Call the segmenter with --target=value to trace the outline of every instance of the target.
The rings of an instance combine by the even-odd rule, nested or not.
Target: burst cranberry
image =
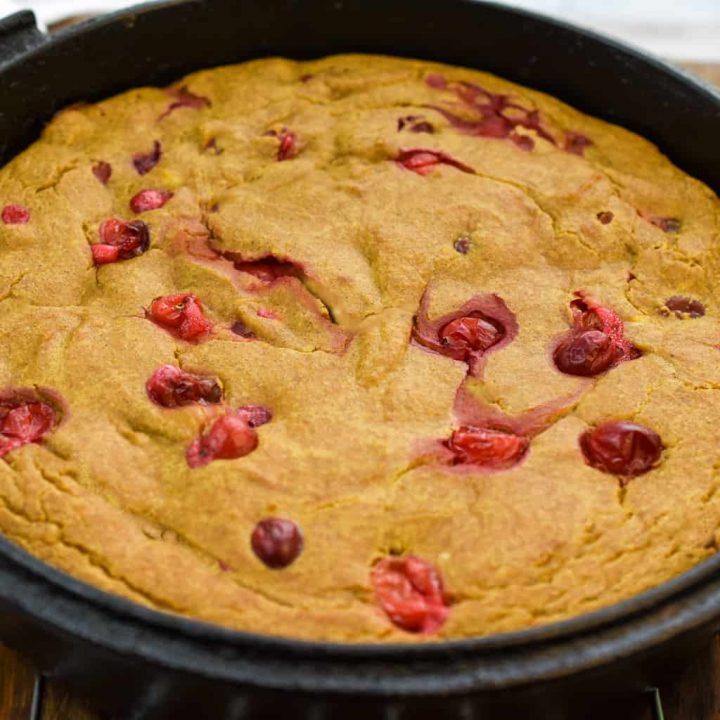
[[[54,409],[46,403],[39,401],[10,400],[0,403],[0,458],[9,452],[30,443],[39,443],[53,428],[56,424],[56,414]]]
[[[454,431],[446,446],[454,453],[456,463],[477,465],[492,470],[500,470],[507,469],[518,463],[526,454],[529,448],[529,438],[500,430],[463,426]]]
[[[569,334],[560,343],[554,351],[555,364],[561,372],[572,375],[587,377],[598,375],[610,368],[617,359],[618,355],[615,345],[609,336],[599,330],[588,330],[588,331]]]
[[[371,578],[377,601],[394,625],[406,631],[427,634],[436,632],[443,626],[449,614],[441,577],[438,570],[428,562],[415,556],[388,557],[381,560],[372,568]]]
[[[554,351],[553,356],[556,365],[560,371],[571,375],[587,377],[595,376],[623,362],[638,358],[641,353],[625,336],[624,322],[613,310],[593,302],[581,293],[576,293],[579,297],[571,303],[574,327],[561,339]]]
[[[291,262],[278,259],[273,256],[267,256],[257,260],[246,261],[240,260],[234,260],[234,267],[238,270],[252,275],[264,283],[271,283],[282,277],[292,276],[296,277],[302,274],[302,270],[295,264]]]
[[[150,189],[141,191],[132,198],[130,202],[131,209],[136,213],[140,213],[161,208],[173,197],[174,193],[167,191]]]
[[[596,217],[600,223],[606,225],[612,222],[614,218],[614,214],[610,211],[603,211],[598,213],[597,213]]]
[[[147,314],[150,320],[171,332],[180,339],[190,342],[197,342],[207,337],[212,329],[212,324],[204,315],[202,303],[193,293],[183,293],[164,297],[156,298],[153,302]]]
[[[92,171],[97,180],[104,185],[107,185],[112,175],[112,166],[108,163],[104,161],[100,161],[93,166]]]
[[[270,422],[272,418],[272,413],[267,407],[260,405],[247,405],[237,409],[237,415],[245,419],[251,427],[256,428],[266,424]]]
[[[685,315],[693,319],[701,318],[705,315],[705,307],[703,303],[694,299],[682,296],[674,296],[665,301],[665,307],[679,318]]]
[[[141,255],[149,248],[150,238],[148,225],[141,221],[135,221],[129,222],[114,218],[105,221],[101,226],[99,232],[101,242],[91,246],[94,260],[97,265],[129,259]]]
[[[9,204],[3,208],[1,215],[0,215],[4,224],[8,225],[25,224],[29,222],[30,218],[30,211],[23,206],[15,204]]]
[[[628,421],[611,421],[585,432],[580,439],[580,446],[586,461],[590,466],[607,473],[616,475],[629,479],[648,472],[657,466],[664,448],[662,441],[658,434],[650,428]]]
[[[298,557],[302,551],[304,543],[302,533],[296,524],[290,520],[278,518],[267,518],[257,523],[251,536],[251,546],[256,556],[268,567],[274,569],[282,569],[292,564]]]
[[[418,149],[402,150],[395,159],[397,164],[406,169],[421,175],[426,175],[430,173],[434,167],[443,164],[454,167],[466,173],[474,174],[474,170],[470,167],[446,154],[442,152],[429,150]]]
[[[439,337],[442,344],[447,350],[446,354],[450,357],[467,362],[474,353],[485,351],[497,343],[503,338],[504,332],[501,327],[482,317],[465,316],[451,321],[440,330]]]
[[[517,133],[512,133],[509,137],[512,142],[521,149],[527,152],[529,152],[533,150],[535,146],[535,142],[531,137]]]
[[[675,234],[679,233],[681,229],[681,222],[678,218],[658,217],[651,217],[650,222],[661,230],[666,233]]]
[[[152,401],[165,408],[175,408],[195,403],[208,404],[216,404],[222,401],[222,390],[216,378],[187,372],[173,365],[164,365],[157,369],[149,379],[146,384],[147,393]]]
[[[162,155],[162,147],[160,142],[156,140],[153,144],[153,148],[148,154],[137,153],[132,157],[133,164],[139,175],[145,175],[151,171],[158,163],[161,159]]]
[[[243,417],[233,414],[228,414],[217,419],[211,426],[208,432],[194,441],[187,450],[186,457],[188,465],[192,468],[204,467],[214,460],[226,459],[238,459],[251,453],[258,446],[258,437],[256,432]]]

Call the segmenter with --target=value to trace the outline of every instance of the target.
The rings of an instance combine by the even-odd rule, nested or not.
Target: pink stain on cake
[[[440,165],[447,165],[469,174],[475,174],[475,171],[469,166],[457,160],[445,153],[439,151],[424,149],[408,149],[400,151],[395,160],[398,165],[419,175],[427,175],[436,167]]]
[[[7,204],[2,210],[0,217],[5,225],[18,225],[27,224],[30,220],[30,211],[24,206],[17,204]]]
[[[543,126],[539,111],[522,105],[511,100],[510,96],[492,92],[475,83],[465,81],[451,82],[439,73],[431,73],[426,78],[426,84],[435,90],[454,93],[455,101],[446,106],[428,105],[427,107],[439,113],[459,132],[472,136],[499,139],[508,139],[522,150],[529,152],[536,146],[533,138],[517,131],[520,128],[530,131],[555,146],[559,146],[558,140]],[[579,132],[567,131],[563,140],[562,149],[570,153],[581,155],[593,142]]]
[[[255,450],[259,442],[257,433],[245,418],[232,412],[214,420],[208,431],[195,440],[187,449],[186,458],[188,465],[193,469],[203,467],[217,460],[232,460],[242,458]]]
[[[0,394],[0,457],[29,444],[40,444],[45,437],[57,427],[60,419],[56,408],[38,395],[35,391],[26,389],[4,392]]]
[[[515,316],[500,297],[493,294],[479,295],[472,298],[456,311],[432,320],[428,317],[430,295],[427,289],[423,296],[418,313],[415,319],[412,336],[414,342],[427,350],[467,364],[469,374],[475,376],[480,374],[487,354],[498,350],[510,344],[517,335],[518,325]]]
[[[416,133],[421,133],[434,134],[434,126],[429,122],[425,120],[423,116],[415,115],[408,115],[399,118],[397,122],[397,128],[398,132],[402,131],[406,129],[411,132]]]
[[[575,300],[570,305],[573,318],[573,328],[562,337],[553,351],[553,358],[558,369],[566,374],[584,377],[596,376],[622,363],[640,357],[641,353],[625,335],[624,323],[617,313],[591,299],[585,292],[577,291]]]
[[[639,211],[638,213],[642,219],[668,234],[678,234],[682,228],[682,222],[677,218],[659,216]]]
[[[93,164],[92,171],[94,176],[103,185],[107,186],[112,176],[112,167],[109,162],[101,161]]]
[[[146,317],[181,340],[192,343],[197,343],[209,338],[214,325],[205,317],[202,302],[197,296],[191,293],[180,293],[155,299],[146,313]]]
[[[160,142],[156,140],[153,143],[153,149],[148,153],[137,153],[133,155],[132,162],[138,174],[143,176],[149,173],[160,161],[162,157],[162,146]]]
[[[449,615],[449,604],[439,570],[426,560],[411,555],[400,557],[389,556],[378,561],[371,570],[371,581],[377,602],[392,623],[397,627],[407,632],[423,634],[432,634],[438,632],[445,623]]]
[[[173,198],[174,193],[169,191],[153,189],[147,189],[139,192],[130,200],[130,206],[133,212],[140,213],[162,208],[169,200]]]
[[[165,90],[166,93],[174,99],[168,106],[166,110],[159,116],[158,120],[163,120],[177,109],[186,108],[198,110],[211,106],[212,104],[209,98],[192,93],[185,85],[179,88],[172,87]]]
[[[127,221],[116,218],[112,218],[103,222],[99,229],[100,242],[90,246],[94,262],[97,266],[135,258],[149,250],[150,240],[149,227],[143,221]]]

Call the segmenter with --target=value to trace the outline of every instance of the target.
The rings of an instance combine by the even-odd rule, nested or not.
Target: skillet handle
[[[0,68],[12,62],[29,50],[45,42],[48,37],[38,29],[35,14],[31,11],[21,11],[4,18],[0,19]]]

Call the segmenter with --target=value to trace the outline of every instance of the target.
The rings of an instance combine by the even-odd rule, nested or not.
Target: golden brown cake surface
[[[152,607],[246,630],[314,639],[389,641],[459,638],[557,621],[628,598],[689,568],[715,552],[720,518],[719,203],[710,190],[677,169],[644,139],[578,112],[551,98],[477,71],[385,57],[340,56],[307,63],[271,59],[197,73],[168,90],[143,89],[59,114],[36,144],[0,171],[0,335],[0,454],[0,528],[6,536],[49,563],[85,581]],[[627,473],[588,456],[588,437],[606,423],[633,423],[653,433],[617,450],[644,467]],[[145,385],[165,365],[205,378],[200,395],[151,401]],[[571,363],[587,359],[573,344],[590,332],[610,339],[584,375],[559,370],[560,346]],[[271,558],[254,529],[265,518],[291,519],[296,532]],[[34,443],[16,441],[34,421]],[[247,406],[261,406],[262,420],[251,419]]]

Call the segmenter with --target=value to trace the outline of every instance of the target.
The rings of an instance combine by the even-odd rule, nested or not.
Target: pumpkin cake
[[[95,105],[74,106],[58,114],[35,144],[0,171],[0,456],[0,531],[39,558],[85,582],[153,608],[247,631],[320,640],[363,642],[453,639],[512,630],[564,619],[623,600],[681,573],[716,552],[720,525],[720,306],[720,204],[709,188],[675,168],[653,145],[630,132],[582,114],[552,98],[478,71],[388,57],[340,56],[309,62],[268,59],[197,73],[166,89],[136,89]]]

